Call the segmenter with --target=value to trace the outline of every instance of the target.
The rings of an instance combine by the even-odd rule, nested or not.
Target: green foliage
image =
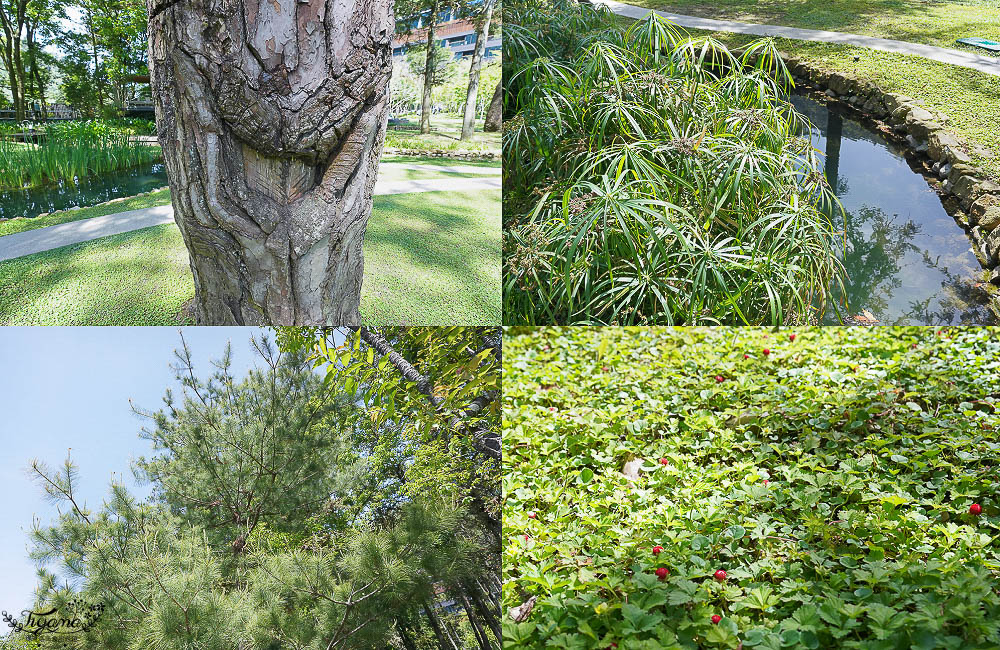
[[[508,647],[660,649],[679,648],[1000,648],[1000,504],[996,501],[1000,347],[992,329],[844,328],[780,330],[520,328],[506,339],[504,437],[504,609],[537,597],[533,611],[521,624],[506,619],[504,633]],[[983,506],[979,518],[968,512],[972,502]],[[725,583],[712,579],[718,568],[728,573]],[[634,480],[623,474],[627,462],[636,470]],[[654,573],[661,566],[670,571],[662,582]]]
[[[0,133],[0,189],[18,188],[56,182],[74,183],[83,176],[126,168],[158,160],[162,155],[159,146],[150,146],[131,137],[129,131],[137,127],[130,125],[124,129],[113,122],[95,121],[56,123],[33,127],[38,136],[37,144],[26,145],[6,138]],[[8,127],[2,130],[11,133],[26,130],[26,126]]]
[[[783,98],[791,79],[771,40],[755,42],[740,59],[714,38],[690,38],[655,13],[623,30],[608,12],[567,0],[522,0],[505,8],[505,121],[503,139],[505,177],[504,311],[511,323],[592,323],[659,324],[808,322],[842,276],[833,226],[828,217],[838,206],[805,133],[806,121]]]

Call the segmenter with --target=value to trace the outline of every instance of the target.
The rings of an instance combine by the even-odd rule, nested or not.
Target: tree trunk
[[[429,21],[427,34],[423,92],[422,97],[420,134],[430,134],[431,93],[432,95],[435,64],[436,45],[434,41],[436,24],[438,16],[439,4],[438,0],[433,0],[430,7]]]
[[[94,81],[99,107],[98,117],[103,117],[104,102],[103,97],[101,80],[99,74],[99,60],[97,48],[97,38],[93,20],[93,12],[88,10],[87,15],[87,24],[91,40],[93,64],[94,64]],[[149,1],[156,2],[156,0],[147,0]]]
[[[362,244],[372,205],[372,193],[386,129],[393,21],[391,0],[237,0],[220,4],[203,0],[149,0],[151,88],[177,223],[187,246],[196,289],[197,320],[200,324],[357,325],[363,268]]]
[[[8,14],[4,6],[0,6],[0,26],[3,30],[4,36],[4,49],[3,53],[4,65],[7,70],[13,105],[17,121],[24,121],[23,74],[20,49],[20,41],[25,18],[26,0],[19,0],[12,8],[14,13]]]
[[[497,85],[495,92],[488,110],[484,126],[484,131],[489,132],[495,132],[500,131],[502,124],[502,109],[503,85],[501,80]]]
[[[438,640],[439,645],[442,650],[458,650],[449,630],[444,629],[443,622],[439,620],[433,609],[433,605],[425,600],[423,608],[425,613]]]
[[[492,645],[485,631],[480,623],[472,606],[461,587],[455,587],[454,591],[458,596],[465,612],[468,620],[481,650],[493,650]]]
[[[466,140],[472,138],[475,130],[475,120],[478,97],[479,77],[489,35],[490,25],[495,4],[495,0],[485,0],[483,18],[480,31],[477,36],[476,46],[472,56],[467,95],[465,106],[463,125],[460,140]]]

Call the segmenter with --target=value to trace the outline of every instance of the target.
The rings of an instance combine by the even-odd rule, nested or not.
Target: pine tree
[[[499,647],[499,636],[489,637],[499,549],[469,509],[465,479],[433,484],[414,481],[413,466],[451,474],[455,468],[434,463],[438,448],[424,448],[408,437],[373,438],[371,410],[355,391],[326,380],[303,351],[274,349],[265,339],[253,341],[263,365],[240,380],[232,376],[229,348],[206,380],[195,372],[186,344],[178,352],[175,368],[182,394],[166,393],[163,410],[152,412],[134,408],[151,423],[141,434],[151,441],[156,455],[136,461],[135,474],[152,485],[153,497],[140,503],[123,484],[113,483],[102,507],[91,509],[77,499],[78,468],[69,458],[55,471],[38,460],[31,465],[37,481],[61,512],[56,522],[32,530],[33,558],[42,565],[37,601],[63,609],[79,598],[105,606],[95,625],[72,641],[80,648],[187,650],[295,648],[305,650],[426,647],[427,631],[435,629],[434,644],[446,639],[456,647]],[[445,611],[441,604],[446,596],[459,602],[459,613]]]

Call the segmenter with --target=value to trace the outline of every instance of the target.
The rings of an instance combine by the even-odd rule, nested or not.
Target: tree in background
[[[25,24],[29,17],[28,4],[29,0],[0,0],[0,58],[7,72],[8,89],[11,93],[16,117],[19,121],[25,119],[25,103],[23,94],[24,78],[23,54],[21,45]]]
[[[177,376],[183,388],[178,397],[167,392],[161,412],[137,411],[152,421],[145,432],[158,454],[137,461],[136,473],[153,485],[153,496],[142,504],[117,483],[102,508],[90,510],[76,498],[77,467],[69,460],[57,471],[35,461],[33,469],[46,494],[62,508],[58,523],[33,530],[33,556],[46,566],[38,593],[40,602],[61,607],[78,594],[105,603],[105,615],[78,640],[79,647],[155,647],[161,649],[395,648],[499,648],[499,544],[474,508],[477,497],[499,525],[499,462],[481,457],[476,440],[498,438],[499,410],[494,386],[499,374],[499,331],[471,328],[443,333],[357,330],[337,353],[336,370],[322,350],[333,354],[323,330],[281,332],[279,351],[263,341],[254,341],[265,365],[239,381],[231,375],[228,350],[209,379],[198,378],[186,347],[178,353]],[[406,383],[414,371],[434,372],[434,383]],[[448,424],[448,430],[434,429],[431,419]]]
[[[496,0],[483,0],[475,15],[475,21],[477,28],[477,39],[475,48],[472,55],[462,129],[460,139],[465,141],[473,136],[475,129],[475,119],[477,112],[477,100],[479,85],[480,71],[490,33],[490,28],[493,16]]]

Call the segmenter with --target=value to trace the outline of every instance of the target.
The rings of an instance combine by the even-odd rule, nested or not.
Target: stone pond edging
[[[875,83],[846,72],[824,70],[799,58],[782,54],[782,58],[796,81],[822,92],[831,99],[846,105],[885,125],[898,140],[914,153],[925,157],[939,182],[938,189],[943,194],[953,197],[964,210],[954,215],[957,222],[965,229],[973,244],[973,250],[983,267],[991,271],[990,283],[1000,284],[1000,185],[988,178],[986,172],[976,167],[970,153],[974,149],[947,129],[948,118],[925,107],[924,101],[883,90]]]
[[[388,147],[383,150],[383,155],[423,157],[449,158],[475,160],[494,160],[499,158],[499,154],[492,152],[474,152],[466,151],[432,150],[393,148]]]

